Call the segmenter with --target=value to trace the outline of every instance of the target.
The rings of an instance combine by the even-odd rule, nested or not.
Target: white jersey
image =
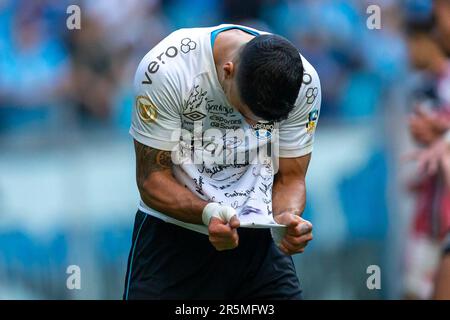
[[[156,149],[172,151],[173,171],[175,178],[200,198],[209,201],[218,202],[235,208],[242,226],[253,227],[266,227],[275,225],[272,214],[272,188],[278,157],[299,157],[311,152],[320,109],[321,93],[319,78],[316,71],[306,59],[301,56],[304,68],[303,81],[295,106],[287,119],[279,122],[263,122],[250,126],[239,113],[229,104],[217,77],[212,47],[217,32],[232,28],[238,28],[255,35],[267,33],[250,28],[234,25],[222,25],[209,28],[180,29],[169,35],[144,56],[138,67],[134,81],[135,96],[130,133],[138,142]],[[207,234],[207,226],[182,222],[149,207],[142,200],[138,206],[141,211],[186,228]],[[262,158],[259,152],[265,148],[269,150]],[[275,146],[267,147],[275,142]]]

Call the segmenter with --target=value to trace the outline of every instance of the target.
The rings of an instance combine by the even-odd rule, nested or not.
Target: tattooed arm
[[[312,225],[307,221],[300,217],[305,207],[306,197],[305,178],[311,155],[309,154],[302,157],[292,158],[279,158],[279,171],[275,176],[272,194],[272,206],[275,220],[279,223],[283,224],[287,226],[286,233],[283,237],[279,245],[280,249],[287,254],[301,253],[312,238]]]
[[[170,151],[164,151],[152,148],[142,144],[134,140],[135,151],[136,155],[136,182],[143,202],[148,206],[181,221],[197,224],[202,224],[202,209],[206,206],[207,202],[199,198],[188,189],[181,185],[173,176],[171,168],[172,164]]]

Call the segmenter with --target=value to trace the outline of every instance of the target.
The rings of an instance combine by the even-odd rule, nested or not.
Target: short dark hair
[[[240,96],[243,101],[255,115],[265,120],[276,121],[286,119],[293,108],[301,87],[303,75],[303,66],[301,57],[298,51],[292,43],[283,37],[276,35],[261,35],[254,38],[244,46],[239,55],[237,75],[237,84]]]

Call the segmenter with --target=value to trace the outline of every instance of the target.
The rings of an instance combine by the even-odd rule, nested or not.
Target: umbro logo
[[[197,111],[191,111],[193,112],[184,113],[183,115],[190,120],[194,121],[198,121],[201,120],[207,116],[201,112]]]

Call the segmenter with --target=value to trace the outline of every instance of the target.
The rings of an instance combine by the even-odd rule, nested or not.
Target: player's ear
[[[235,65],[232,61],[228,61],[230,62],[225,63],[223,67],[225,78],[228,79],[232,78],[234,75],[235,69]]]

